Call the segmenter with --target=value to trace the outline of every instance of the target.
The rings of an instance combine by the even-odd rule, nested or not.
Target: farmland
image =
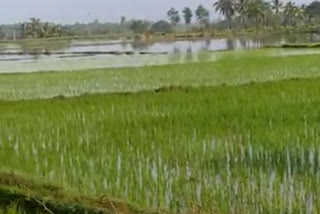
[[[284,79],[308,77],[315,77],[319,75],[320,66],[319,55],[315,54],[311,55],[303,55],[303,52],[298,52],[299,55],[283,56],[279,56],[270,50],[257,50],[253,51],[228,52],[222,53],[216,56],[216,61],[205,61],[199,62],[178,64],[155,66],[132,67],[97,69],[92,69],[69,72],[41,72],[26,74],[20,73],[2,74],[0,80],[0,99],[10,100],[29,99],[50,98],[58,96],[77,96],[88,93],[108,93],[131,92],[154,90],[158,88],[170,86],[189,86],[196,87],[226,85],[238,85],[253,82],[262,82],[279,80]]]
[[[14,170],[91,197],[110,196],[129,202],[142,209],[164,208],[174,213],[187,213],[195,204],[205,213],[318,213],[320,201],[319,195],[320,139],[319,125],[320,89],[320,68],[319,55],[303,55],[276,57],[266,56],[252,52],[244,55],[227,54],[218,61],[145,67],[23,74],[1,74],[0,79],[0,161],[2,170]]]

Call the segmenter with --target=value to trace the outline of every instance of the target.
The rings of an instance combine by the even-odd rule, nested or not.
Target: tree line
[[[123,34],[132,32],[138,34],[150,32],[151,33],[168,33],[176,31],[218,30],[222,30],[226,29],[234,31],[241,30],[253,30],[258,31],[261,29],[284,29],[306,31],[319,31],[320,27],[320,2],[314,1],[309,4],[297,4],[292,1],[272,0],[216,0],[209,9],[202,5],[200,5],[193,10],[189,7],[185,7],[180,11],[174,8],[169,8],[166,14],[167,19],[162,20],[155,22],[151,22],[147,20],[128,20],[123,15],[119,23],[101,23],[97,20],[91,23],[85,24],[76,23],[72,25],[61,25],[42,21],[36,18],[32,18],[25,23],[8,26],[4,25],[0,25],[0,37],[4,37],[13,32],[15,36],[22,38],[44,38],[70,36],[86,36],[118,33]],[[210,21],[210,15],[217,12],[223,19]]]
[[[21,37],[24,38],[41,38],[60,37],[65,36],[69,34],[68,28],[64,26],[55,24],[53,23],[45,22],[41,22],[41,20],[37,18],[31,18],[30,21],[26,22],[21,25]]]
[[[257,31],[260,29],[269,28],[273,30],[284,29],[306,31],[320,31],[320,1],[314,1],[307,5],[303,4],[299,5],[292,1],[285,2],[280,0],[272,0],[268,1],[264,0],[218,0],[212,4],[213,12],[220,14],[223,18],[223,20],[210,22],[210,9],[200,5],[193,11],[190,7],[185,7],[181,12],[174,8],[170,8],[167,13],[167,20],[161,20],[151,25],[148,21],[138,20],[132,20],[130,27],[134,32],[139,33],[145,32],[149,30],[153,32],[171,32],[180,25],[184,24],[189,30],[192,23],[194,23],[198,30],[213,30],[217,29],[240,30],[247,30],[253,28]]]
[[[303,4],[299,5],[292,1],[284,2],[280,0],[273,0],[269,1],[261,0],[219,0],[213,4],[215,11],[223,15],[229,29],[236,27],[241,28],[248,28],[254,26],[258,31],[259,27],[282,28],[293,28],[312,27],[319,28],[320,18],[320,2],[314,1],[308,5]]]
[[[212,5],[215,12],[225,17],[222,21],[213,23],[212,27],[217,26],[231,30],[234,28],[238,29],[241,28],[247,29],[251,27],[255,27],[257,31],[259,27],[282,28],[312,27],[319,28],[320,22],[320,1],[314,1],[307,5],[303,4],[299,5],[291,1],[286,2],[279,0],[273,0],[269,1],[261,0],[218,0]],[[189,7],[185,7],[182,11],[181,16],[178,10],[172,8],[167,12],[167,16],[172,26],[175,26],[182,21],[181,17],[183,17],[185,25],[189,25],[192,21],[193,13]],[[199,24],[204,28],[210,27],[210,10],[201,5],[195,10],[194,13]]]

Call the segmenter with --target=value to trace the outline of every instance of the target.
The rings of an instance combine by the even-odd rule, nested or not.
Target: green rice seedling
[[[294,78],[313,77],[319,76],[319,71],[320,63],[318,59],[320,55],[301,55],[304,53],[290,53],[299,55],[292,55],[288,52],[273,53],[272,51],[262,50],[257,50],[246,52],[229,52],[220,54],[215,61],[206,61],[195,63],[153,66],[99,69],[85,70],[73,72],[50,72],[23,74],[0,74],[0,99],[12,100],[27,99],[50,98],[62,99],[68,96],[75,96],[89,93],[122,92],[133,92],[149,90],[165,89],[174,86],[190,86],[194,87],[226,85],[235,85],[258,82],[274,81],[278,80]],[[288,54],[291,56],[278,56]]]
[[[79,192],[91,196],[111,195],[146,208],[163,207],[173,212],[185,213],[192,204],[198,204],[203,211],[221,213],[318,213],[320,201],[319,175],[320,157],[319,117],[320,97],[319,78],[287,80],[254,84],[192,88],[177,87],[166,90],[121,94],[116,93],[89,95],[74,98],[0,102],[0,161],[2,167],[13,169],[56,183],[62,187],[74,189]]]

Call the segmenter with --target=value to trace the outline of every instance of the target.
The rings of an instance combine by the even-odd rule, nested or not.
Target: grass
[[[17,170],[57,184],[65,188],[70,187],[81,194],[94,197],[106,194],[129,201],[140,207],[164,207],[173,212],[186,212],[194,204],[199,204],[203,211],[214,213],[318,213],[320,201],[319,195],[320,139],[319,127],[320,87],[320,78],[279,81],[244,85],[205,87],[200,88],[182,87],[165,88],[161,90],[131,94],[99,94],[63,99],[16,101],[1,101],[0,106],[0,125],[2,129],[0,136],[0,161],[3,167]]]
[[[159,66],[151,66],[132,68],[122,68],[91,70],[86,70],[74,72],[54,72],[23,74],[10,74],[0,75],[0,99],[9,99],[13,100],[47,98],[63,95],[64,96],[75,96],[87,93],[134,92],[145,90],[152,90],[170,85],[199,87],[204,86],[215,86],[224,84],[229,85],[235,85],[253,82],[260,82],[271,81],[301,77],[313,77],[319,75],[320,66],[319,55],[301,55],[281,57],[273,57],[267,54],[267,50],[261,51],[251,51],[243,56],[239,53],[234,54],[226,53],[222,53],[216,62],[208,62],[204,60],[199,63],[180,64]]]

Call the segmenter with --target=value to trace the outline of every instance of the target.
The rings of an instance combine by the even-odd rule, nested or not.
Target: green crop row
[[[0,101],[0,159],[1,167],[20,171],[66,187],[70,187],[84,194],[95,196],[108,195],[132,202],[142,207],[164,207],[176,212],[184,212],[194,204],[199,204],[203,210],[214,213],[317,213],[320,208],[320,110],[320,78],[310,78],[261,83],[251,83],[243,85],[193,88],[189,87],[171,87],[160,90],[130,94],[107,94],[85,95],[80,97],[45,100],[13,101]],[[260,66],[261,75],[254,74],[250,69],[243,71],[241,61],[238,67],[240,73],[262,78],[272,66],[280,68],[291,67],[282,60],[295,62],[299,57],[281,59],[272,65],[267,64],[269,59],[252,62],[247,68]],[[195,73],[201,70],[212,80],[209,68],[223,68],[225,77],[232,74],[227,68],[237,68],[233,65],[209,64],[180,65],[188,70],[191,66]],[[313,63],[314,71],[309,73],[315,76],[318,62],[313,55],[309,61],[297,62],[297,72],[309,63]],[[138,73],[144,71],[150,77],[145,67],[131,71]],[[159,66],[149,73],[162,71]],[[53,74],[38,74],[41,78]],[[175,70],[180,66],[166,66]],[[129,74],[129,70],[124,69],[119,71]],[[80,76],[86,74],[90,76],[90,72],[83,72]]]
[[[206,86],[229,85],[235,85],[253,82],[263,82],[302,77],[314,77],[319,75],[320,71],[320,64],[319,55],[309,55],[279,56],[293,53],[278,53],[276,57],[271,50],[257,50],[244,53],[240,52],[229,52],[218,54],[215,62],[205,62],[181,64],[170,65],[122,68],[113,68],[94,70],[87,70],[71,72],[49,72],[25,74],[0,74],[0,99],[8,99],[12,100],[27,99],[49,98],[59,96],[75,96],[90,93],[133,92],[147,90],[154,90],[158,88],[172,86],[192,86],[197,87]]]

